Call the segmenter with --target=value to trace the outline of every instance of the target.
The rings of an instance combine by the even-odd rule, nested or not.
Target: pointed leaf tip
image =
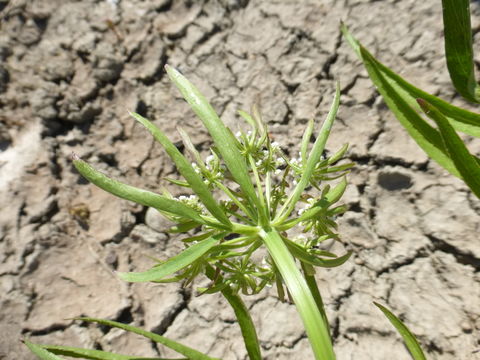
[[[71,159],[72,161],[76,161],[80,160],[80,158],[76,153],[72,152],[71,155]]]

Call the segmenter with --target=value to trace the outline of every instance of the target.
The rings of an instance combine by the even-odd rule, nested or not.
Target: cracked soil
[[[295,152],[308,118],[323,119],[332,99],[336,78],[342,83],[341,108],[327,147],[331,152],[350,142],[349,158],[358,163],[349,176],[350,185],[343,199],[351,209],[339,219],[342,242],[355,253],[348,263],[338,268],[318,271],[318,279],[326,303],[338,359],[373,360],[410,358],[397,333],[371,302],[377,301],[388,306],[417,334],[430,359],[480,360],[480,203],[463,184],[429,160],[388,111],[356,57],[340,36],[339,23],[343,19],[354,33],[378,58],[417,86],[461,106],[467,106],[453,91],[443,58],[441,1],[306,0],[302,1],[206,0],[108,0],[0,0],[0,359],[34,359],[19,340],[28,335],[34,342],[90,347],[140,356],[174,356],[169,351],[124,332],[73,322],[68,318],[85,315],[127,322],[158,332],[222,359],[247,359],[233,312],[218,295],[196,296],[195,290],[175,284],[125,284],[112,272],[145,269],[152,263],[147,255],[165,259],[181,250],[179,239],[165,232],[168,224],[152,211],[115,198],[85,182],[73,168],[68,156],[73,152],[112,176],[136,186],[156,190],[169,185],[162,179],[176,172],[159,145],[126,113],[131,109],[154,120],[177,143],[180,139],[175,129],[180,123],[201,149],[208,149],[211,140],[163,73],[166,62],[178,68],[202,90],[228,125],[238,127],[237,109],[247,109],[258,100],[275,140]],[[293,306],[276,300],[274,288],[248,300],[266,359],[308,359],[313,358],[303,328]],[[475,40],[479,40],[480,12],[476,3],[472,5]],[[470,141],[471,148],[479,154],[480,144]]]

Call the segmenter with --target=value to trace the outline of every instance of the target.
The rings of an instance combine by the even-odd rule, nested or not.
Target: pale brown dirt
[[[259,99],[273,137],[294,153],[308,118],[323,119],[330,105],[336,78],[342,82],[342,106],[327,149],[334,151],[349,141],[349,158],[358,163],[349,177],[350,186],[343,199],[351,208],[340,220],[340,235],[355,255],[343,267],[317,272],[330,320],[338,359],[373,360],[410,358],[397,333],[371,302],[376,300],[390,307],[417,334],[430,359],[480,360],[480,262],[480,203],[463,184],[428,159],[388,111],[356,57],[340,36],[339,21],[344,19],[354,34],[380,59],[421,88],[466,107],[451,87],[443,58],[441,1],[364,1],[360,0],[276,1],[231,0],[205,1],[133,0],[106,1],[40,0],[28,1],[0,0],[0,352],[0,359],[33,359],[19,339],[28,336],[35,342],[91,347],[141,356],[173,356],[170,352],[142,339],[119,331],[80,324],[67,319],[84,314],[131,323],[157,332],[224,359],[247,358],[233,313],[218,295],[195,297],[195,290],[176,285],[125,284],[112,272],[144,269],[153,263],[145,254],[164,259],[182,249],[177,238],[165,233],[166,224],[149,210],[115,198],[86,183],[73,168],[68,156],[73,152],[114,177],[134,185],[158,191],[175,170],[157,143],[127,115],[129,109],[152,118],[175,142],[180,139],[175,129],[179,124],[191,134],[195,143],[206,149],[210,143],[205,131],[164,75],[163,64],[168,63],[180,69],[205,93],[224,120],[235,129],[238,125],[237,109],[247,109]],[[278,301],[273,289],[249,301],[266,359],[312,359],[306,336],[293,306]],[[480,23],[475,3],[473,19],[476,40]],[[479,143],[471,142],[472,151],[480,152]],[[90,216],[81,220],[82,210]]]

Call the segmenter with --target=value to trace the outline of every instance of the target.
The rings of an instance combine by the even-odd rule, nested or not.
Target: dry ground
[[[117,279],[112,270],[144,269],[151,264],[146,254],[164,258],[180,250],[178,239],[165,233],[165,224],[152,211],[115,198],[86,183],[73,169],[68,157],[72,151],[113,176],[144,188],[157,189],[166,183],[161,179],[176,172],[160,148],[126,113],[132,109],[151,118],[177,142],[176,125],[180,124],[192,134],[194,142],[205,149],[211,144],[207,135],[164,75],[163,66],[166,62],[182,70],[206,94],[226,122],[235,128],[239,119],[234,112],[259,100],[274,139],[294,152],[308,118],[322,119],[328,110],[336,78],[342,82],[342,106],[327,149],[334,151],[345,142],[352,144],[348,156],[359,164],[348,178],[351,184],[344,198],[351,210],[340,219],[342,239],[355,254],[344,267],[317,272],[329,313],[338,360],[409,359],[399,337],[371,301],[385,303],[412,328],[432,359],[480,360],[480,280],[479,201],[458,181],[430,161],[389,113],[354,55],[340,36],[339,21],[343,19],[359,39],[387,64],[420,87],[461,105],[466,105],[454,95],[444,63],[440,1],[349,0],[271,1],[226,0],[208,1],[132,0],[107,1],[41,0],[26,1],[0,0],[0,359],[32,359],[18,339],[27,335],[37,342],[93,347],[144,356],[172,355],[148,342],[118,331],[82,325],[67,319],[81,314],[129,322],[166,335],[223,359],[246,359],[234,315],[219,296],[195,296],[195,291],[175,285],[125,284]],[[266,359],[312,359],[303,329],[292,305],[279,302],[272,291],[249,301]],[[479,30],[478,11],[474,4],[473,24]]]

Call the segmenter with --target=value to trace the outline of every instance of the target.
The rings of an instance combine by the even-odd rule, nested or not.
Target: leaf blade
[[[236,140],[229,129],[223,123],[218,116],[213,108],[199,90],[174,68],[166,65],[165,68],[169,77],[181,93],[184,98],[208,130],[226,165],[235,180],[242,189],[245,194],[252,209],[261,209],[246,163],[236,146]]]
[[[119,277],[125,281],[132,282],[141,282],[158,281],[167,276],[171,275],[187,266],[202,256],[214,246],[223,235],[215,235],[189,247],[177,255],[170,258],[161,264],[143,272],[118,272]]]
[[[336,87],[335,96],[327,116],[322,126],[315,142],[309,154],[304,170],[300,179],[294,190],[280,210],[278,216],[273,222],[282,222],[290,215],[304,190],[309,183],[316,165],[320,160],[336,116],[339,107],[340,97],[340,86],[337,81]]]
[[[407,347],[414,360],[427,360],[416,338],[410,331],[406,325],[401,321],[389,310],[387,308],[376,302],[373,303],[377,306],[384,314],[401,335],[404,340]]]
[[[469,0],[442,0],[443,10],[444,35],[445,51],[447,66],[452,82],[458,92],[467,100],[478,103],[480,99],[478,95],[479,91],[479,87],[475,79],[475,68],[472,44],[472,31],[470,17],[470,7]]]
[[[385,102],[410,135],[427,154],[430,157],[436,161],[453,175],[458,176],[460,175],[446,152],[440,133],[423,119],[392,87],[387,81],[381,71],[373,60],[373,57],[367,50],[360,46],[360,52],[365,66],[371,78]]]
[[[114,321],[95,318],[87,317],[79,317],[74,320],[98,323],[99,324],[113,327],[125,330],[139,335],[161,344],[165,346],[190,359],[197,360],[218,360],[218,359],[210,357],[202,353],[187,346],[157,334],[132,326]]]
[[[77,358],[87,359],[94,360],[163,360],[163,358],[149,358],[136,356],[132,356],[120,354],[99,350],[81,348],[75,347],[63,346],[43,345],[39,345],[44,349],[49,351],[57,355],[62,355]]]
[[[47,350],[36,344],[32,343],[26,339],[22,341],[24,342],[24,344],[28,347],[30,351],[41,359],[44,360],[64,360]]]
[[[213,197],[212,194],[199,175],[195,171],[190,163],[180,152],[177,148],[160,129],[147,119],[136,113],[130,113],[135,119],[143,125],[164,148],[170,157],[174,162],[179,172],[186,180],[202,202],[212,215],[225,225],[229,227],[232,225],[230,221]]]
[[[457,130],[476,137],[480,137],[480,114],[471,112],[453,105],[414,86],[372,56],[370,56],[389,83],[396,91],[400,91],[407,95],[405,101],[414,108],[417,108],[416,98],[423,98],[439,109],[443,114],[447,116],[453,127]],[[342,23],[341,29],[347,41],[362,62],[363,60],[360,50],[361,44],[355,39],[346,26]]]
[[[473,155],[469,151],[462,140],[457,134],[445,116],[435,107],[422,99],[418,99],[418,101],[423,110],[428,117],[435,121],[440,131],[443,141],[454,164],[464,181],[478,198],[480,198],[480,166]]]
[[[92,183],[104,190],[114,195],[123,199],[132,201],[142,205],[152,207],[166,212],[172,214],[190,219],[200,224],[206,223],[199,215],[196,211],[178,201],[159,195],[149,191],[140,189],[120,182],[109,177],[93,168],[93,167],[74,154],[72,155],[74,167],[80,172],[80,174]]]

